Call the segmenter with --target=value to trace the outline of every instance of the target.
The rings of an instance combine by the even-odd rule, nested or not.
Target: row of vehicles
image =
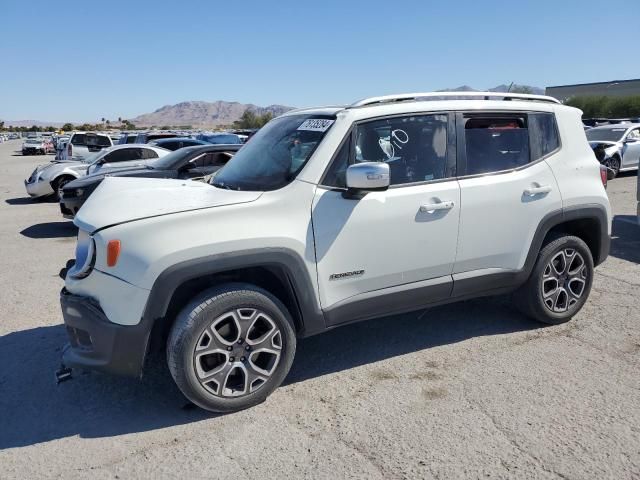
[[[61,196],[63,187],[75,179],[101,171],[110,171],[130,167],[142,167],[172,151],[193,146],[236,145],[235,151],[248,137],[232,133],[201,133],[193,136],[179,136],[175,133],[167,132],[145,132],[112,137],[108,134],[88,132],[74,132],[66,137],[54,137],[53,141],[58,153],[54,161],[37,167],[25,182],[27,193],[34,198],[45,197],[55,194]],[[32,138],[25,141],[22,148],[24,154],[49,153],[50,149],[42,138]]]
[[[109,148],[101,164],[83,165],[92,172],[61,187],[62,204],[79,229],[74,263],[67,271],[60,303],[69,339],[58,378],[68,378],[70,366],[141,377],[151,352],[163,351],[173,380],[187,398],[200,407],[217,412],[237,411],[264,401],[284,380],[294,359],[298,339],[351,323],[486,295],[512,294],[514,305],[531,318],[550,325],[567,322],[582,309],[590,293],[596,267],[608,256],[611,231],[611,210],[605,189],[606,175],[585,138],[580,111],[543,96],[489,92],[444,94],[440,92],[367,98],[351,105],[293,110],[271,121],[244,145],[187,146],[140,164],[107,173],[107,156],[131,145]],[[206,176],[205,164],[225,165]]]

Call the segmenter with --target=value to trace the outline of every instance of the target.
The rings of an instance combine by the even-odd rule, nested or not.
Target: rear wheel
[[[181,311],[172,327],[167,344],[167,360],[172,377],[183,394],[196,405],[214,412],[231,412],[247,408],[262,402],[282,383],[290,368],[295,354],[296,338],[291,319],[286,307],[273,295],[251,284],[228,284],[208,291],[197,297]]]
[[[563,235],[558,235],[541,250],[533,270],[528,280],[516,293],[517,305],[524,313],[541,322],[549,324],[561,324],[571,319],[583,306],[587,299],[591,289],[594,272],[593,258],[589,249],[583,240],[575,236]]]

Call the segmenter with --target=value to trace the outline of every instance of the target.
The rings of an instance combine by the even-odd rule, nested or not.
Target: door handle
[[[539,194],[548,193],[552,190],[551,186],[547,185],[544,186],[530,187],[524,190],[524,194],[530,196],[534,196]]]
[[[451,210],[454,206],[454,201],[444,201],[436,203],[429,204],[425,204],[420,206],[420,212],[427,213],[435,211],[444,210]]]

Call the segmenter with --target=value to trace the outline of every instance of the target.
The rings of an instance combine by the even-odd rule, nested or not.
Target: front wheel
[[[183,394],[196,405],[213,412],[231,412],[247,408],[263,402],[284,380],[292,364],[296,347],[296,338],[291,318],[285,306],[275,297],[268,292],[252,285],[235,283],[217,287],[201,294],[181,311],[172,327],[167,343],[167,361],[172,377]]]
[[[559,324],[569,321],[583,306],[587,299],[591,289],[594,273],[594,265],[591,253],[585,242],[578,237],[567,235],[560,235],[550,242],[540,251],[534,268],[528,280],[516,293],[516,305],[527,315],[543,323],[552,324]]]
[[[612,180],[618,176],[621,165],[620,158],[616,155],[606,159],[604,163],[607,168],[607,179]]]
[[[52,182],[52,186],[54,193],[57,197],[59,201],[62,199],[63,193],[63,189],[66,184],[74,180],[74,178],[70,176],[63,176]]]

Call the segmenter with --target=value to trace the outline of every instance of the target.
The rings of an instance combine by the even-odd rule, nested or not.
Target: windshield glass
[[[249,142],[245,144],[214,178],[211,183],[216,187],[237,190],[246,190],[265,191],[279,189],[294,179],[302,168],[335,120],[335,116],[307,114],[281,117],[271,121],[254,135]]]
[[[95,162],[98,158],[104,155],[106,155],[107,151],[103,150],[104,151],[100,151],[93,153],[92,153],[83,158],[82,161],[84,163],[90,164]]]
[[[38,144],[42,142],[42,140],[38,139],[28,139],[26,142],[26,143],[31,144]]]
[[[586,136],[589,141],[608,141],[615,142],[620,140],[626,131],[628,129],[619,127],[617,128],[607,128],[603,129],[597,128],[586,131]]]
[[[239,136],[232,134],[212,134],[208,135],[204,134],[199,137],[199,139],[212,144],[237,144],[241,143]]]
[[[169,170],[174,169],[181,165],[184,159],[189,156],[192,152],[201,147],[184,147],[155,160],[150,164],[154,169],[165,170]]]

